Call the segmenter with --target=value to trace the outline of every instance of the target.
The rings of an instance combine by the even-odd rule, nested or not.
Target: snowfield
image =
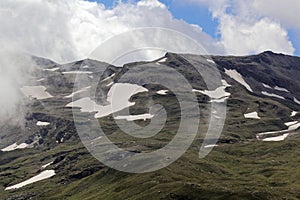
[[[72,108],[76,107],[80,108],[81,112],[96,112],[102,108],[103,106],[98,105],[92,100],[88,97],[84,97],[86,98],[82,98],[76,101],[70,103],[65,106],[68,107],[74,107]]]
[[[54,97],[46,91],[47,88],[43,86],[25,86],[21,88],[22,93],[26,96],[30,98],[35,98],[39,100],[46,99]]]
[[[50,178],[55,175],[55,171],[53,170],[46,170],[37,175],[25,181],[15,185],[7,187],[7,188],[4,189],[7,190],[17,189],[25,186],[42,180]]]
[[[80,90],[74,92],[69,95],[68,95],[63,98],[73,98],[74,96],[75,95],[86,91],[90,89],[92,87],[88,86],[90,87],[86,87]]]
[[[1,151],[6,152],[12,151],[14,150],[27,148],[29,145],[25,143],[22,143],[18,145],[19,144],[15,143],[13,144],[8,146],[2,149],[1,150]]]
[[[135,103],[133,102],[129,102],[130,97],[138,93],[148,91],[147,89],[141,86],[133,84],[123,83],[115,83],[110,89],[108,93],[107,102],[108,100],[109,104],[104,106],[96,104],[95,102],[88,97],[86,97],[70,103],[65,106],[68,107],[76,107],[80,108],[81,112],[96,112],[96,113],[94,117],[96,118],[100,118],[122,110],[128,107],[135,105]]]
[[[228,97],[232,94],[225,91],[226,88],[231,86],[224,80],[222,80],[222,86],[221,86],[216,89],[211,91],[209,90],[199,90],[193,89],[193,92],[196,92],[201,93],[210,97],[211,99],[210,103],[211,102],[219,103],[223,102],[228,99]]]
[[[288,131],[289,132],[294,131],[300,128],[300,122],[298,121],[293,121],[291,122],[286,122],[285,125],[288,126],[288,129],[283,130],[279,131],[274,131],[261,133],[257,134],[257,139],[260,140],[260,136],[275,134],[285,133],[282,135],[274,137],[270,137],[262,139],[262,141],[282,141],[286,139],[289,135]]]
[[[253,92],[253,91],[249,85],[248,85],[240,73],[235,70],[231,70],[225,69],[225,73],[230,77],[236,81],[244,86],[248,91]]]

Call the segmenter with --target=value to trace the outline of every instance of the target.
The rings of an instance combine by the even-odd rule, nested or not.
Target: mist
[[[9,1],[0,1],[0,43],[1,47],[0,54],[0,92],[1,96],[0,101],[1,105],[0,110],[0,123],[8,123],[22,126],[25,114],[27,113],[26,106],[27,100],[21,92],[20,88],[28,83],[34,70],[35,64],[31,58],[32,55],[35,55],[53,59],[62,62],[74,58],[72,52],[71,43],[68,43],[68,36],[64,20],[60,16],[60,9],[53,7],[54,5],[46,1]]]
[[[193,38],[197,38],[198,42],[202,43],[208,53],[218,53],[222,52],[222,47],[207,34],[202,31],[201,27],[195,25],[191,25],[181,20],[176,20],[164,5],[155,1],[144,0],[137,3],[124,3],[120,2],[113,8],[105,8],[104,4],[79,0],[59,0],[55,1],[49,0],[8,0],[4,1],[0,1],[0,43],[1,47],[0,58],[0,89],[1,95],[0,122],[15,118],[9,121],[19,122],[24,116],[26,112],[24,97],[20,91],[21,87],[27,84],[34,68],[34,64],[30,58],[31,55],[38,56],[53,60],[58,63],[65,63],[86,58],[103,42],[114,36],[124,32],[138,28],[147,27],[160,27],[172,29],[183,33]],[[164,37],[160,40],[164,43]]]

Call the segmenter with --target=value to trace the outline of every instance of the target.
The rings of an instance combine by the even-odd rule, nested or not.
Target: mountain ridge
[[[300,109],[299,77],[300,73],[300,58],[269,52],[246,57],[186,55],[168,53],[163,57],[151,62],[138,62],[126,64],[121,68],[102,62],[87,59],[61,65],[42,58],[37,59],[37,70],[26,87],[41,93],[48,92],[47,99],[35,94],[24,94],[24,98],[29,98],[28,111],[25,120],[24,128],[5,124],[0,126],[1,137],[0,150],[14,143],[20,144],[25,143],[26,148],[0,152],[0,194],[3,199],[130,199],[187,199],[210,198],[263,199],[299,198],[300,184],[298,164],[300,137],[299,133]],[[163,147],[175,136],[180,120],[180,108],[175,94],[166,87],[156,84],[142,84],[138,87],[146,88],[141,92],[135,93],[128,99],[136,104],[129,107],[130,114],[135,116],[150,113],[149,108],[154,102],[164,106],[168,114],[165,126],[157,136],[144,140],[136,140],[122,132],[115,121],[125,123],[126,119],[117,119],[110,113],[100,118],[94,119],[98,110],[82,111],[84,106],[66,107],[70,104],[90,96],[89,101],[102,108],[110,103],[108,97],[109,91],[118,84],[134,84],[130,77],[142,77],[143,72],[137,68],[148,64],[155,66],[163,65],[174,69],[185,77],[191,85],[199,103],[201,123],[196,137],[191,147],[181,158],[169,166],[158,171],[144,174],[129,174],[111,169],[91,156],[80,140],[75,124],[74,113],[80,116],[80,123],[90,125],[89,119],[96,120],[114,144],[131,152],[149,152]],[[205,158],[199,160],[198,153],[208,127],[207,116],[220,117],[218,113],[212,113],[208,106],[212,100],[221,103],[227,102],[227,112],[225,124],[222,134],[212,152]],[[210,66],[215,66],[221,77],[215,88],[217,92],[209,89],[193,65],[193,63],[198,63],[202,71],[210,75]],[[35,176],[45,170],[55,170],[56,175],[39,183],[34,183],[15,190],[4,189]],[[132,122],[144,127],[157,117],[154,113],[153,118],[139,119]],[[76,85],[76,76],[81,76],[84,81],[81,85]],[[109,159],[116,159],[115,155],[110,155]],[[126,72],[130,75],[124,78]],[[150,95],[153,101],[148,101]],[[97,92],[93,96],[92,90]]]

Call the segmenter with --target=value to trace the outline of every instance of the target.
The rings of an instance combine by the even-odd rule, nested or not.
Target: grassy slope
[[[89,155],[84,148],[79,145],[65,144],[48,151],[38,150],[28,150],[12,152],[6,155],[7,158],[16,156],[21,153],[26,154],[0,167],[2,173],[6,167],[14,166],[13,174],[8,174],[10,170],[5,170],[5,174],[1,174],[1,185],[17,183],[38,173],[41,166],[51,160],[58,153],[65,156],[63,160],[47,168],[55,168],[58,174],[53,178],[30,185],[17,190],[8,191],[0,190],[0,194],[3,199],[20,195],[32,195],[39,199],[158,199],[222,199],[226,198],[235,199],[281,199],[285,197],[291,199],[299,198],[300,188],[300,169],[298,165],[300,158],[300,142],[291,140],[277,143],[253,142],[246,144],[233,144],[216,147],[205,159],[198,159],[197,154],[197,148],[192,148],[181,158],[167,168],[155,172],[143,174],[129,174],[115,171],[107,168]],[[78,179],[70,179],[71,175],[76,173],[83,169],[91,168],[93,166],[101,167],[94,174]],[[46,161],[41,161],[42,157]],[[71,158],[75,155],[76,159]]]

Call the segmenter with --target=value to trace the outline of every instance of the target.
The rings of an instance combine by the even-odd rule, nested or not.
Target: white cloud
[[[71,19],[70,29],[72,33],[71,36],[78,53],[82,57],[89,55],[94,49],[104,41],[116,35],[136,28],[149,27],[160,27],[172,29],[183,33],[195,39],[204,46],[207,51],[213,53],[223,53],[222,47],[215,42],[210,36],[202,32],[201,27],[189,24],[183,21],[173,18],[172,14],[167,10],[166,6],[156,0],[146,0],[140,1],[136,4],[132,3],[121,3],[110,10],[105,9],[104,7],[98,4],[77,0],[67,2]],[[162,41],[166,38],[160,38]]]
[[[222,48],[208,35],[202,32],[201,27],[189,24],[183,21],[174,18],[165,5],[156,0],[142,0],[136,3],[118,3],[115,7],[108,9],[102,4],[80,0],[59,0],[55,1],[49,0],[8,0],[0,2],[0,20],[1,30],[0,37],[3,42],[10,44],[14,43],[23,50],[35,55],[49,58],[58,62],[65,62],[79,59],[87,57],[94,49],[104,41],[115,35],[119,34],[132,29],[144,27],[161,27],[173,29],[186,34],[203,44],[207,51],[213,53],[223,53]]]
[[[55,4],[51,1],[35,0],[37,1],[18,0],[14,1],[12,0],[0,1],[0,23],[1,27],[0,38],[0,42],[6,46],[14,45],[20,50],[33,54],[49,57],[59,61],[64,60],[73,56],[72,44],[69,40],[69,32],[67,28],[67,19],[59,3]]]
[[[208,6],[214,17],[218,19],[219,23],[219,31],[221,38],[220,42],[225,46],[227,53],[236,55],[258,53],[267,50],[289,54],[293,54],[295,50],[288,36],[287,27],[295,27],[300,25],[296,23],[297,13],[299,10],[299,1],[295,0],[282,1],[281,3],[268,0],[264,1],[256,0],[247,0],[243,1],[233,0],[188,0],[193,3],[198,3],[205,6]]]
[[[253,7],[256,11],[262,15],[266,16],[279,22],[285,26],[285,27],[290,28],[300,29],[300,24],[297,19],[298,19],[300,8],[300,1],[298,0],[294,0],[276,1],[276,3],[275,4],[273,0],[265,0],[263,1],[259,0],[253,0]]]
[[[0,53],[0,92],[1,96],[0,101],[0,122],[8,122],[17,123],[23,121],[24,107],[20,106],[24,103],[20,89],[28,80],[33,64],[28,53],[53,58],[57,60],[63,60],[72,57],[72,44],[68,40],[69,36],[66,27],[65,19],[62,15],[62,10],[60,10],[59,5],[53,5],[50,1],[32,0],[28,1],[22,0],[7,0],[5,1],[0,1],[0,44],[1,48]]]
[[[30,73],[29,67],[32,63],[28,57],[20,57],[22,52],[48,58],[61,63],[88,57],[93,50],[104,41],[116,35],[132,29],[144,27],[161,27],[173,29],[194,38],[204,46],[209,53],[223,53],[222,47],[208,35],[202,32],[201,27],[189,24],[181,20],[174,19],[172,15],[165,5],[156,0],[143,0],[136,3],[120,3],[108,10],[104,5],[82,0],[6,0],[0,2],[0,43],[1,47],[0,58],[0,91],[1,95],[0,104],[1,104],[0,115],[0,119],[10,118],[20,109],[21,101],[20,89],[25,83]],[[158,38],[163,42],[164,38]]]
[[[230,15],[225,15],[220,18],[221,24],[220,22],[221,41],[224,46],[229,54],[240,55],[246,55],[250,53],[260,53],[267,50],[271,50],[275,52],[285,53],[290,54],[294,54],[294,49],[291,42],[288,40],[288,36],[287,31],[282,28],[278,23],[273,22],[267,18],[263,18],[259,20],[254,22],[250,22],[244,21]]]
[[[162,9],[166,8],[166,6],[158,1],[159,0],[142,0],[144,1],[140,1],[136,4],[141,7],[142,6],[150,8],[155,8],[159,7],[160,8],[164,8]]]
[[[0,123],[18,124],[22,124],[25,111],[21,105],[22,101],[22,96],[19,90],[20,86],[27,80],[29,72],[30,72],[32,64],[30,58],[26,55],[18,53],[14,50],[19,47],[13,47],[7,44],[5,44],[9,46],[1,46],[0,55],[0,92],[1,96],[0,101]]]

